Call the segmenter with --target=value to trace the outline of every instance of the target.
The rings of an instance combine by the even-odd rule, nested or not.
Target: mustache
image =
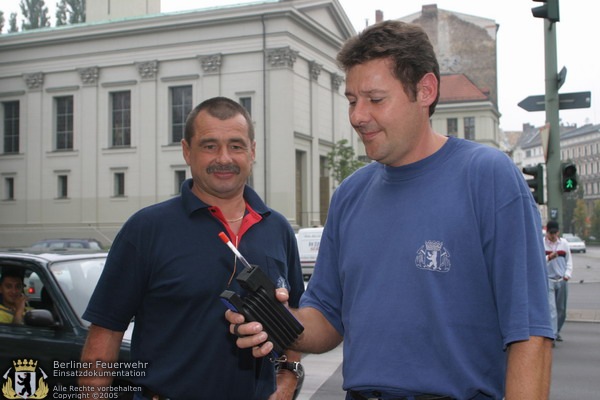
[[[226,165],[213,165],[209,166],[206,170],[207,173],[210,174],[217,172],[232,172],[238,174],[240,173],[240,167],[236,165],[232,164],[228,164]]]

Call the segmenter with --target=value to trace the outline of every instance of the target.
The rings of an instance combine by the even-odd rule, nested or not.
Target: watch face
[[[299,379],[304,377],[304,369],[302,365],[298,363],[297,366],[296,371],[296,375]]]

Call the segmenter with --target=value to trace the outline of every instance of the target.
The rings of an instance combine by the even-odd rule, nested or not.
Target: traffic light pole
[[[561,162],[560,139],[559,110],[557,59],[556,23],[544,18],[545,63],[545,103],[546,121],[550,126],[550,130],[546,168],[548,203],[547,201],[548,216],[548,220],[556,220],[562,228],[562,193],[560,188],[561,182]]]

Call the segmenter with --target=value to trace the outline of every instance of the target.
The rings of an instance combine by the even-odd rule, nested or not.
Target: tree
[[[21,0],[20,5],[21,11],[24,18],[22,25],[22,30],[28,30],[42,28],[51,26],[48,14],[48,9],[45,5],[44,0]]]
[[[57,7],[55,15],[56,19],[56,26],[62,26],[67,25],[67,6],[64,0],[61,0],[61,2],[57,3]]]
[[[10,14],[9,23],[9,28],[8,33],[15,33],[19,31],[17,24],[17,13],[12,13]]]
[[[81,23],[85,22],[86,18],[86,5],[85,0],[62,0],[57,4],[56,19],[56,26]]]
[[[575,216],[574,214],[578,199],[583,199],[584,193],[583,188],[580,184],[576,190],[576,191],[565,193],[562,194],[563,198],[563,225],[561,228],[561,232],[574,232],[575,228],[574,224],[575,220],[574,221]]]
[[[352,146],[348,145],[348,140],[342,139],[335,144],[333,150],[327,154],[327,167],[332,171],[332,175],[335,181],[341,182],[359,168],[366,164],[356,159],[354,150]]]
[[[584,201],[580,199],[577,199],[575,209],[573,215],[573,232],[577,235],[581,237],[585,237],[587,229],[586,223],[587,219],[587,212]]]
[[[4,12],[2,11],[0,11],[0,34],[2,33],[4,26],[5,20],[4,16]]]
[[[594,203],[593,213],[591,217],[591,226],[590,235],[594,237],[595,237],[597,241],[600,237],[600,200],[596,200]]]

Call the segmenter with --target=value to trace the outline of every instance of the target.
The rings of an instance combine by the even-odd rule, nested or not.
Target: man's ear
[[[182,152],[185,161],[188,166],[190,165],[190,147],[186,139],[185,138],[181,140]]]
[[[424,75],[421,79],[418,85],[418,90],[417,97],[419,101],[423,102],[423,106],[428,106],[432,104],[436,99],[438,94],[439,84],[438,80],[434,74],[431,72]]]

